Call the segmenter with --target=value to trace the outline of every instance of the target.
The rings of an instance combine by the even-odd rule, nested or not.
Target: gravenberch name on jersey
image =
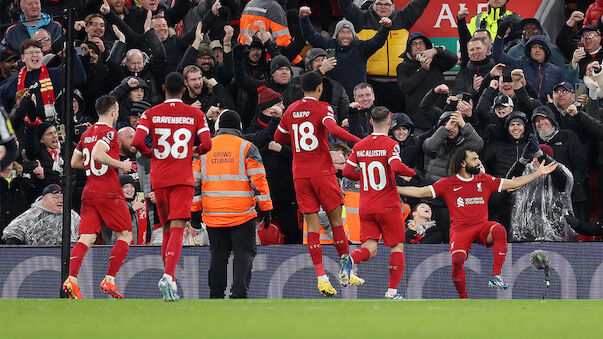
[[[360,150],[358,151],[357,152],[357,156],[362,157],[371,157],[382,156],[386,156],[387,154],[386,150]]]
[[[185,124],[194,125],[195,123],[195,119],[191,117],[184,117],[162,116],[153,116],[152,118],[152,122],[155,123],[179,124]]]

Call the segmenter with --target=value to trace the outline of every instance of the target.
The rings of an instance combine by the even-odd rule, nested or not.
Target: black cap
[[[540,30],[542,30],[542,26],[539,20],[535,18],[531,17],[533,18],[528,18],[521,20],[520,25],[521,29],[522,28],[527,24],[531,23],[536,25],[538,26]]]
[[[500,95],[496,97],[494,101],[494,107],[501,106],[510,107],[514,107],[514,104],[512,99],[507,95]]]
[[[130,175],[126,174],[122,174],[120,175],[119,176],[119,181],[121,186],[123,186],[128,183],[133,185],[136,188],[135,181]]]
[[[600,32],[598,28],[596,26],[592,25],[587,25],[583,27],[578,31],[579,36],[580,35],[581,35],[585,32],[593,31],[597,33],[598,34],[600,34]]]
[[[240,130],[242,129],[240,116],[239,116],[237,112],[232,110],[225,110],[219,115],[218,120],[218,129],[227,128],[237,129]]]
[[[51,184],[47,186],[46,186],[43,191],[42,194],[43,196],[47,194],[53,194],[62,193],[62,187],[57,184]]]
[[[567,82],[560,82],[553,87],[553,91],[560,87],[563,87],[568,91],[572,93],[575,93],[575,90],[573,85]]]
[[[142,100],[141,101],[133,102],[131,107],[130,110],[130,116],[138,116],[140,117],[144,112],[152,107],[151,104],[146,101]]]
[[[6,49],[1,52],[0,53],[0,62],[6,62],[14,60],[18,60],[19,58],[18,54],[14,51],[9,49]]]

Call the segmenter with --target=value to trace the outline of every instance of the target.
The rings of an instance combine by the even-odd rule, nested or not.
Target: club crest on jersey
[[[478,192],[482,192],[482,184],[483,183],[479,182],[477,184],[477,190]]]

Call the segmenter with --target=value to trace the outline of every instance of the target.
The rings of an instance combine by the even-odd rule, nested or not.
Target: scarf
[[[36,25],[32,27],[26,22],[25,21],[25,17],[23,13],[20,15],[20,19],[23,25],[27,29],[30,36],[30,37],[33,36],[38,29],[49,24],[51,21],[51,19],[49,15],[45,13],[41,12],[40,15],[39,21]]]
[[[40,69],[39,81],[40,85],[40,91],[42,95],[43,104],[46,117],[51,117],[57,115],[54,107],[55,97],[53,87],[47,67],[43,64]],[[21,68],[18,74],[17,83],[17,92],[25,88],[25,80],[27,72],[27,67],[25,66]]]

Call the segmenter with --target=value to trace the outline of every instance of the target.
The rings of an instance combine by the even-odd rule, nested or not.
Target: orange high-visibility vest
[[[255,208],[256,201],[261,210],[265,211],[273,209],[264,167],[257,147],[251,143],[235,135],[225,134],[220,134],[212,139],[212,149],[201,157],[201,202],[203,212],[202,216],[205,224],[211,227],[228,227],[241,225],[257,216]],[[255,194],[254,187],[259,191],[259,196]]]
[[[194,212],[200,211],[202,206],[201,204],[200,185],[197,185],[197,184],[201,177],[201,162],[199,158],[194,158],[192,163],[193,175],[195,183],[195,194],[191,208],[191,211]]]

